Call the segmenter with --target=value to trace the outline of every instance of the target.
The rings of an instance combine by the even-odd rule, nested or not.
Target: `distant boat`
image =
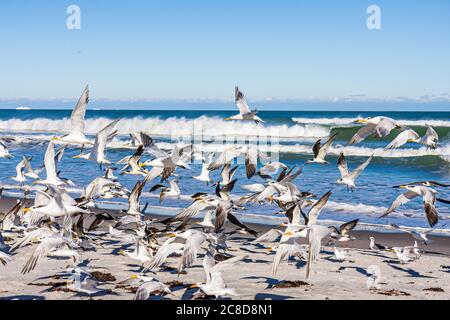
[[[20,106],[15,109],[17,110],[31,110],[31,108],[29,107],[24,106]]]

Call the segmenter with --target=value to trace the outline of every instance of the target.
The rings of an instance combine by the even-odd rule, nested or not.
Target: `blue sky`
[[[76,98],[86,83],[90,84],[92,98],[118,100],[233,99],[234,85],[239,85],[250,99],[259,100],[276,99],[331,100],[342,99],[371,100],[417,99],[427,101],[435,99],[450,99],[450,2],[446,0],[417,1],[391,0],[300,1],[296,0],[272,1],[259,0],[227,1],[194,0],[188,1],[117,1],[95,0],[54,1],[50,0],[31,1],[1,0],[0,5],[0,37],[2,45],[0,52],[0,100]],[[380,5],[382,15],[382,30],[372,32],[366,28],[367,7],[372,4]],[[81,30],[67,30],[66,25],[66,7],[76,3],[81,9]]]

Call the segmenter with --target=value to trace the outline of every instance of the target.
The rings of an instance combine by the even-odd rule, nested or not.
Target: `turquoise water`
[[[312,146],[316,140],[338,132],[338,137],[328,159],[331,164],[326,166],[305,166],[303,174],[295,181],[300,189],[320,195],[329,190],[334,191],[329,204],[321,215],[321,219],[348,220],[359,217],[364,222],[385,224],[391,222],[412,226],[428,227],[418,199],[413,201],[388,218],[378,219],[384,208],[388,207],[398,194],[393,185],[421,180],[435,180],[449,183],[450,169],[450,112],[346,112],[264,111],[259,114],[266,122],[258,127],[252,123],[232,122],[224,121],[223,118],[233,115],[234,111],[148,111],[88,110],[86,117],[86,132],[92,136],[112,119],[122,118],[118,126],[120,135],[113,143],[107,153],[110,160],[117,161],[132,152],[119,147],[128,139],[128,134],[135,131],[144,131],[155,137],[162,148],[171,148],[176,142],[197,143],[210,152],[223,150],[223,140],[226,144],[239,143],[257,143],[263,151],[278,151],[279,160],[290,166],[302,166],[312,155]],[[41,166],[47,142],[53,135],[65,132],[70,128],[70,110],[0,110],[0,137],[9,137],[7,146],[16,159],[0,159],[0,181],[3,186],[12,187],[16,183],[8,177],[15,175],[15,166],[22,155],[33,156],[33,167]],[[370,165],[357,181],[358,189],[354,192],[349,192],[343,187],[332,183],[340,177],[335,163],[342,147],[359,128],[352,122],[358,118],[379,115],[391,117],[414,129],[421,135],[425,132],[425,124],[433,125],[441,138],[439,148],[432,152],[421,146],[407,144],[397,151],[386,152],[382,150],[398,132],[394,132],[383,140],[369,139],[346,150],[348,162],[351,170],[375,151],[376,156]],[[80,188],[101,173],[99,166],[89,162],[71,158],[80,151],[72,148],[66,152],[60,167],[62,176],[72,179]],[[201,164],[194,163],[191,170],[176,170],[181,178],[181,189],[187,196],[199,191],[213,192],[213,188],[189,178],[200,173]],[[272,215],[278,208],[268,205],[264,206],[250,206],[243,214]],[[239,181],[235,194],[246,195],[239,185],[263,181],[256,177],[251,182],[246,179],[243,164],[237,174]],[[438,204],[438,210],[442,218],[437,228],[448,228],[449,207]],[[188,198],[177,201],[169,200],[164,204],[171,207],[183,207],[189,204]],[[138,177],[123,176],[118,179],[131,189]],[[158,206],[158,199],[145,192],[143,200]],[[438,189],[442,198],[450,198],[450,190]],[[212,176],[219,180],[219,171]]]

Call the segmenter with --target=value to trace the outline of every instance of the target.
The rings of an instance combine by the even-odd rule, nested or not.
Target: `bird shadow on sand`
[[[253,254],[262,254],[260,253],[262,252],[253,250],[243,247],[241,247],[240,250],[246,252]]]
[[[437,277],[428,276],[421,274],[421,273],[410,268],[403,268],[398,265],[393,265],[395,264],[388,263],[389,266],[396,270],[404,272],[408,274],[412,277],[421,278],[425,278],[434,279]]]
[[[14,295],[16,296],[11,296],[1,297],[0,300],[45,300],[45,298],[44,296],[28,295]]]
[[[275,294],[259,293],[255,295],[254,299],[257,300],[286,300],[294,298],[291,296],[279,295]]]
[[[127,250],[133,245],[131,244],[126,244],[119,247],[115,248],[111,251],[111,254],[115,255],[119,255],[120,250],[121,251]],[[106,253],[105,253],[104,255],[110,255]]]
[[[342,271],[348,269],[353,269],[359,273],[368,277],[373,275],[370,273],[365,269],[361,267],[347,266],[344,267],[340,267],[339,270],[340,271]]]
[[[268,288],[271,288],[281,282],[281,281],[274,278],[268,277],[263,277],[251,276],[247,276],[249,277],[245,277],[242,279],[255,280],[262,280],[255,283],[264,283],[268,285],[267,289]]]
[[[450,266],[445,266],[444,265],[440,266],[441,270],[438,271],[450,273]]]

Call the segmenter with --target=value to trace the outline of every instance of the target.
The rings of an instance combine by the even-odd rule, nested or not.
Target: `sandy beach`
[[[228,242],[230,249],[228,253],[234,256],[246,256],[245,260],[239,263],[239,267],[225,272],[223,276],[228,287],[236,289],[238,296],[232,299],[282,300],[292,299],[447,299],[450,289],[450,237],[430,236],[433,242],[420,248],[426,251],[417,261],[402,265],[392,252],[374,252],[369,249],[368,236],[374,236],[379,244],[400,246],[411,245],[414,239],[409,235],[402,233],[385,233],[362,231],[354,231],[355,241],[345,243],[340,246],[349,248],[350,254],[346,261],[341,262],[334,260],[331,246],[323,245],[319,263],[314,264],[309,279],[305,279],[305,262],[297,259],[282,263],[276,275],[271,275],[271,266],[275,253],[268,250],[271,244],[255,245],[250,243],[253,238],[239,235],[231,236]],[[102,239],[97,242],[95,251],[81,251],[82,265],[100,279],[99,288],[105,289],[103,292],[90,296],[75,292],[67,288],[65,281],[54,276],[58,273],[73,265],[73,261],[47,258],[42,259],[34,270],[28,274],[21,274],[21,270],[36,245],[32,245],[19,249],[14,256],[14,260],[0,267],[0,299],[133,299],[136,288],[123,286],[119,283],[142,271],[138,262],[117,252],[121,250],[131,248],[133,244],[125,244],[104,234],[101,229],[91,234],[93,238]],[[203,281],[205,276],[202,266],[204,251],[201,251],[193,267],[186,269],[187,273],[178,275],[176,269],[178,257],[170,257],[163,268],[158,268],[147,274],[171,286],[174,295],[169,299],[184,299],[201,298],[195,289],[189,289],[190,285]],[[9,234],[4,232],[5,242],[10,245],[21,236],[16,233]],[[2,199],[3,209],[14,203],[15,199]],[[264,232],[269,227],[262,225],[252,225],[258,232]],[[166,238],[159,238],[159,244],[163,243]],[[151,299],[162,299],[158,295]]]

